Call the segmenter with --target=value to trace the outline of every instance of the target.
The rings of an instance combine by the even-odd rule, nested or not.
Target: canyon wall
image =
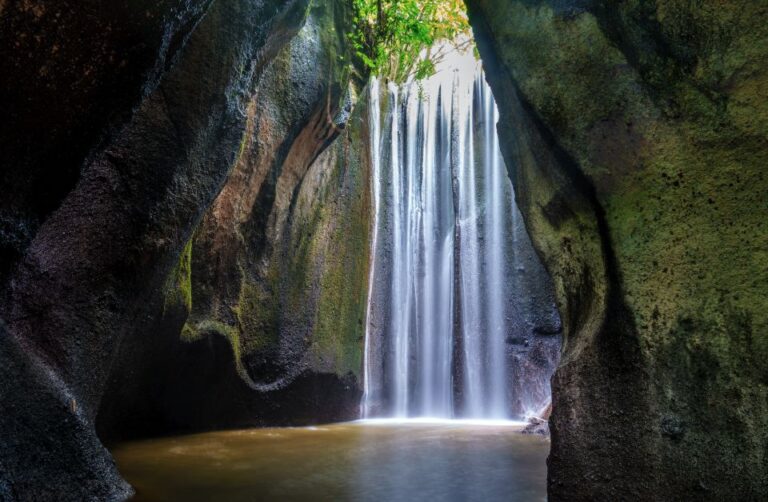
[[[151,2],[118,6],[101,2],[57,3],[22,1],[0,3],[2,31],[2,108],[11,114],[0,133],[4,155],[2,225],[2,256],[0,370],[4,383],[0,421],[0,498],[14,500],[120,500],[131,494],[95,434],[93,423],[116,356],[126,338],[151,336],[148,318],[191,235],[222,187],[237,158],[247,124],[246,109],[265,66],[300,27],[307,12],[307,1],[217,0],[212,2]]]
[[[357,99],[365,80],[355,67],[345,37],[352,16],[347,5],[337,1],[317,2],[305,27],[272,66],[254,102],[253,128],[238,166],[202,223],[193,241],[191,269],[192,305],[184,336],[194,338],[210,330],[228,336],[241,357],[242,368],[256,387],[268,390],[281,387],[306,370],[359,378],[361,370],[361,338],[367,281],[370,198],[366,98]]]
[[[768,493],[768,306],[768,206],[768,173],[768,10],[761,2],[636,0],[626,2],[469,0],[470,19],[501,114],[499,127],[504,153],[527,228],[554,281],[564,328],[564,348],[560,366],[553,379],[552,449],[549,459],[550,500],[756,500]]]
[[[2,185],[8,195],[0,204],[0,370],[4,381],[16,383],[1,390],[0,500],[41,500],[122,499],[131,494],[101,442],[153,434],[262,424],[323,422],[356,418],[359,406],[371,215],[367,99],[360,97],[367,75],[346,44],[352,5],[337,1],[187,1],[109,5],[96,1],[56,4],[22,1],[0,3],[3,108],[8,114],[0,129],[4,166]]]
[[[356,97],[365,77],[357,73],[344,38],[349,13],[346,3],[322,0],[313,4],[304,27],[267,67],[245,109],[247,120],[235,165],[224,186],[188,240],[176,266],[166,278],[163,300],[155,303],[146,336],[129,338],[122,346],[99,417],[101,436],[111,438],[226,427],[283,424],[291,425],[356,419],[361,389],[363,323],[367,285],[370,196],[366,99]]]

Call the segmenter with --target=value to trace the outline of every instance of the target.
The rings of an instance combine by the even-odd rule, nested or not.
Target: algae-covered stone
[[[193,246],[191,273],[193,306],[186,329],[213,323],[225,329],[245,378],[254,388],[264,391],[284,388],[303,372],[358,378],[361,372],[363,324],[367,272],[370,193],[364,107],[355,106],[357,91],[363,85],[345,36],[350,20],[349,4],[329,0],[314,3],[304,27],[268,68],[247,110],[248,122],[235,169],[197,231]],[[349,400],[357,399],[358,385],[350,389]]]
[[[240,427],[271,424],[302,424],[353,418],[358,407],[362,336],[351,320],[362,316],[366,274],[348,275],[367,262],[368,222],[368,164],[357,158],[359,151],[350,147],[349,135],[365,135],[358,118],[352,118],[355,89],[362,86],[344,39],[349,4],[330,0],[314,2],[299,33],[260,72],[258,86],[237,105],[243,127],[226,131],[228,142],[216,147],[226,155],[232,169],[217,188],[216,197],[195,228],[186,235],[187,244],[159,283],[162,299],[149,314],[130,329],[140,334],[122,345],[98,416],[101,437],[131,437],[217,427]],[[248,69],[247,61],[235,60],[231,69],[238,74]],[[159,216],[173,219],[174,213]]]
[[[552,500],[639,499],[755,499],[768,492],[768,294],[768,234],[767,177],[768,151],[768,10],[758,1],[520,1],[475,0],[468,2],[471,20],[501,112],[500,130],[505,154],[529,231],[555,282],[565,329],[563,362],[555,377],[549,488]]]

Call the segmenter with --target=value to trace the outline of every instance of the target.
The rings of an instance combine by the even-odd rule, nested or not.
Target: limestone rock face
[[[470,18],[501,113],[500,131],[505,158],[517,191],[517,199],[533,241],[554,280],[564,327],[564,352],[553,381],[552,450],[549,460],[549,493],[552,500],[756,499],[768,492],[768,261],[768,173],[768,11],[762,3],[743,0],[688,2],[642,0],[626,2],[470,0]]]
[[[3,29],[2,48],[4,59],[2,107],[19,120],[3,121],[2,141],[13,146],[8,151],[10,169],[2,187],[13,195],[3,201],[3,232],[14,232],[0,288],[0,315],[5,321],[0,359],[4,382],[18,382],[3,389],[0,434],[3,438],[0,477],[0,494],[4,499],[45,500],[124,499],[130,492],[95,435],[93,422],[120,344],[153,334],[145,331],[148,309],[162,299],[161,291],[194,229],[224,183],[234,163],[247,124],[246,108],[263,68],[302,25],[308,5],[304,0],[275,1],[217,0],[213,2],[148,2],[117,6],[100,2],[51,5],[33,2],[2,2],[0,12],[3,27],[13,26],[12,34]],[[38,110],[57,94],[62,100],[51,107],[51,132],[41,139],[30,132],[39,123]],[[63,150],[67,180],[58,181],[58,165],[47,162]],[[47,68],[49,58],[51,74],[36,82],[29,72]],[[53,181],[56,197],[48,190],[35,191]],[[88,17],[81,9],[95,9],[95,17]],[[20,44],[40,44],[21,52]],[[108,126],[122,122],[123,126],[113,131]]]

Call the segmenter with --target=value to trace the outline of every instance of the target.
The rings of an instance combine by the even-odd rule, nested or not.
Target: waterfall
[[[523,372],[515,366],[519,358],[508,346],[507,339],[516,333],[508,320],[515,316],[516,281],[510,276],[515,272],[518,241],[530,247],[529,242],[516,236],[514,194],[501,156],[496,128],[498,110],[480,65],[470,54],[457,54],[426,81],[387,86],[384,92],[374,78],[370,90],[374,214],[371,270],[365,340],[363,416],[507,419],[523,415],[519,402],[532,408],[548,398],[548,384],[546,395],[518,396],[509,381]],[[548,382],[550,367],[536,378]]]
[[[378,247],[378,231],[380,200],[381,198],[379,177],[380,145],[380,106],[379,97],[380,87],[377,78],[372,78],[369,87],[370,98],[369,109],[369,122],[371,130],[370,148],[372,188],[373,214],[371,254],[371,262],[369,272],[366,319],[364,342],[364,354],[363,397],[361,403],[361,416],[366,419],[372,415],[371,403],[375,398],[373,387],[374,378],[370,356],[372,352],[371,330],[372,320],[372,306],[376,266],[376,251]]]

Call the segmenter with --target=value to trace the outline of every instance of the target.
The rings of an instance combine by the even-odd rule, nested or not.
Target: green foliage
[[[373,74],[401,83],[411,77],[418,80],[428,77],[434,73],[436,64],[443,55],[432,47],[437,40],[453,41],[469,33],[469,25],[462,0],[353,0],[355,30],[348,35],[356,53]]]

